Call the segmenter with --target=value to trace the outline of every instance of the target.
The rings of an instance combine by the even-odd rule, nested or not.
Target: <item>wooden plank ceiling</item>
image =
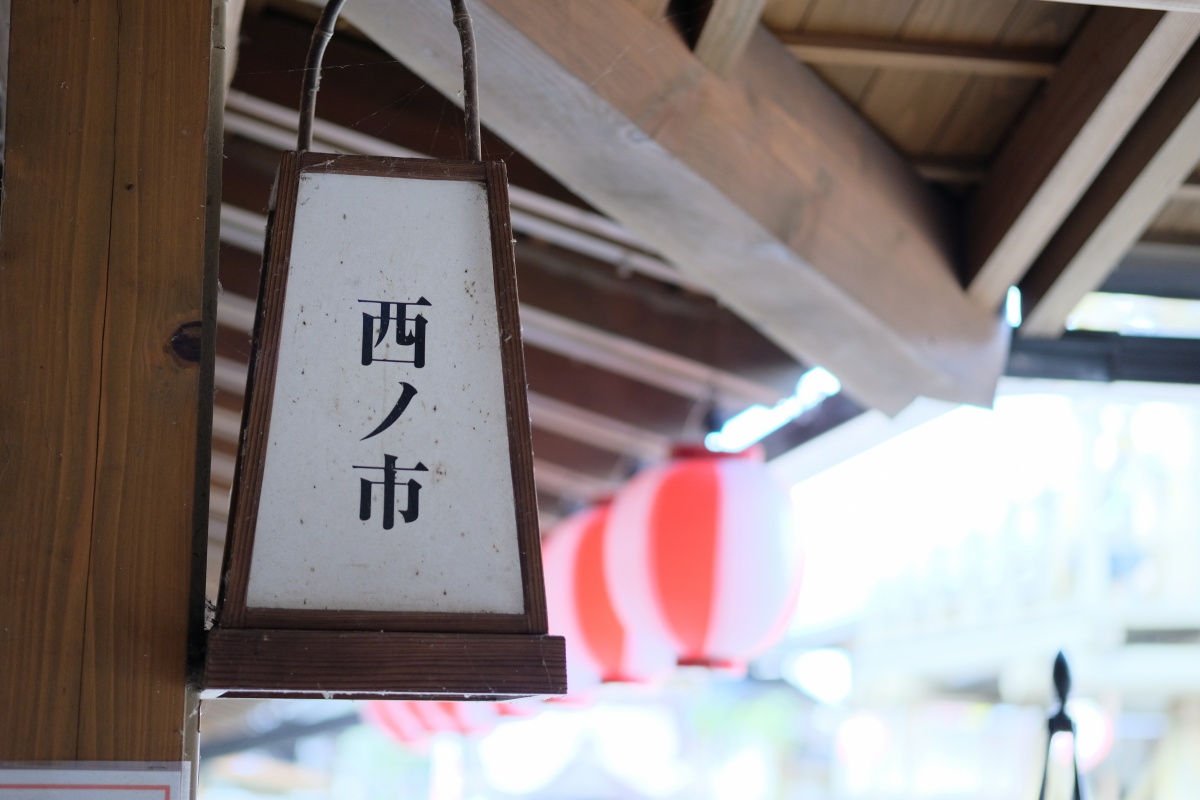
[[[1200,14],[1023,0],[579,0],[568,3],[473,0],[480,57],[485,155],[509,163],[539,494],[545,523],[612,490],[637,467],[752,403],[770,404],[787,395],[811,363],[830,367],[847,388],[767,441],[773,451],[791,448],[871,406],[894,412],[918,394],[985,404],[1004,365],[1009,335],[996,312],[1011,284],[1022,287],[1032,335],[1058,336],[1075,301],[1107,281],[1136,288],[1165,283],[1200,297],[1200,109]],[[235,450],[267,197],[280,151],[292,147],[302,66],[315,10],[301,1],[249,2],[242,18],[237,72],[227,101],[212,536],[219,546]],[[314,150],[462,157],[461,112],[443,97],[458,92],[457,40],[442,1],[354,0],[326,56]],[[1176,247],[1170,267],[1145,268],[1145,248]]]

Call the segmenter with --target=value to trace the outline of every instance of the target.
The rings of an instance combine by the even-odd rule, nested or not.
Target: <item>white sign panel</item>
[[[482,182],[302,170],[296,190],[290,254],[245,603],[248,609],[521,615],[526,611],[493,261],[493,242],[487,188]]]
[[[106,763],[72,763],[33,765],[0,765],[0,800],[187,800],[190,794],[190,764],[184,762],[139,764],[123,762]]]

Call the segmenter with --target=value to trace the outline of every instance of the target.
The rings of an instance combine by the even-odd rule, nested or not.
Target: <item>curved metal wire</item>
[[[328,0],[314,30],[307,57],[298,128],[297,151],[304,152],[311,149],[316,100],[320,83],[321,69],[324,53],[346,0]],[[478,84],[475,40],[471,18],[464,0],[451,0],[454,22],[459,34],[462,53],[464,104],[467,151],[468,159],[482,162],[481,130],[478,103]]]
[[[298,130],[297,149],[300,153],[311,149],[316,100],[321,76],[321,67],[326,46],[331,38],[339,15],[346,0],[329,0],[323,10],[313,34],[307,56],[302,93]]]
[[[465,125],[465,133],[469,160],[482,161],[480,121],[478,106],[478,88],[475,40],[471,18],[465,4],[465,0],[451,0],[454,17],[454,22],[459,33],[462,53]]]

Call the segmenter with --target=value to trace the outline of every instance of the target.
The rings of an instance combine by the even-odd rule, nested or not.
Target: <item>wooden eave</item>
[[[1196,101],[1199,15],[1177,10],[1112,8],[1037,1],[903,0],[881,4],[860,0],[720,0],[682,20],[664,0],[591,0],[535,5],[513,0],[475,0],[487,154],[510,164],[542,526],[611,491],[637,467],[749,404],[784,397],[804,369],[819,363],[839,375],[847,389],[770,440],[773,448],[797,446],[871,406],[894,413],[918,395],[987,405],[999,374],[1078,362],[1078,376],[1129,375],[1187,381],[1195,371],[1171,366],[1188,344],[1126,346],[1100,336],[1027,344],[1026,335],[1057,336],[1077,298],[1103,284],[1200,297],[1200,183]],[[254,303],[257,231],[278,152],[289,146],[301,63],[314,8],[292,0],[247,10],[241,66],[227,104],[222,280],[227,294],[218,334],[217,409],[214,419],[214,540],[223,532],[221,498],[232,475],[249,309]],[[349,152],[458,156],[460,116],[443,98],[458,95],[458,43],[443,3],[354,0],[328,53],[317,122],[318,147]],[[1008,356],[1009,332],[997,309],[1010,285],[1022,287],[1029,321]]]

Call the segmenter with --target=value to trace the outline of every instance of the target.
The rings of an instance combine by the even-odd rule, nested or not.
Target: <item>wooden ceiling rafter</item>
[[[536,427],[622,455],[648,461],[662,459],[670,451],[671,441],[669,437],[555,399],[530,390],[528,397],[531,419]]]
[[[534,476],[540,491],[546,491],[565,499],[586,503],[612,496],[620,487],[622,481],[615,479],[603,479],[535,458],[534,463]]]
[[[1145,231],[1167,201],[1175,196],[1200,159],[1200,43],[1191,49],[1020,283],[1025,314],[1020,331],[1023,336],[1055,337],[1064,333],[1068,315],[1085,294],[1098,288]]]
[[[594,0],[532,7],[502,0],[477,3],[474,12],[480,51],[484,122],[518,149],[538,154],[540,164],[593,206],[618,219],[792,354],[829,367],[853,395],[894,413],[920,393],[987,404],[1004,361],[1008,333],[995,315],[970,303],[955,280],[953,235],[940,200],[866,123],[760,28],[729,79],[719,78],[698,61],[668,26],[654,24],[630,5]],[[452,31],[439,4],[415,3],[401,26],[384,1],[348,5],[350,20],[449,97],[460,81]]]
[[[666,17],[668,10],[670,0],[628,0],[640,12],[649,19],[653,21],[660,21]]]
[[[241,413],[216,405],[213,416],[213,437],[217,440],[237,444],[240,436],[241,422]]]
[[[980,183],[986,178],[988,170],[986,163],[974,160],[941,158],[927,158],[912,158],[913,169],[924,179],[931,182],[965,185],[972,185]]]
[[[522,333],[525,345],[547,350],[694,400],[713,403],[730,408],[741,408],[753,404],[773,405],[787,395],[779,390],[674,354],[645,345],[632,338],[617,335],[584,325],[552,312],[522,303],[521,307]]]
[[[514,231],[528,234],[613,264],[624,270],[636,272],[702,294],[709,294],[705,287],[652,253],[648,246],[624,227],[603,216],[516,186],[509,186]],[[233,89],[228,96],[225,120],[226,131],[281,150],[295,147],[296,111]],[[340,153],[402,157],[426,157],[420,153],[318,118],[314,122],[314,149]]]
[[[810,65],[939,72],[957,72],[975,75],[1044,79],[1052,76],[1057,68],[1057,53],[1039,49],[1019,48],[938,42],[927,42],[780,31],[775,33],[789,51],[801,61]]]
[[[215,361],[214,382],[216,389],[239,397],[244,396],[246,384],[248,364],[221,356],[217,356]]]
[[[281,150],[292,149],[297,131],[297,114],[294,110],[235,88],[229,94],[226,104],[226,117],[233,120],[234,126],[225,128]],[[601,215],[519,187],[510,187],[510,200],[517,208],[634,248],[649,250],[648,246],[623,226]],[[326,145],[331,152],[352,154],[423,158],[428,155],[317,117],[314,121],[314,142]],[[251,123],[261,123],[256,129],[246,127]]]
[[[213,452],[210,463],[210,476],[212,483],[225,486],[232,485],[235,469],[235,457],[225,453]]]
[[[1180,185],[1174,192],[1172,198],[1183,200],[1190,202],[1200,202],[1200,182],[1193,182],[1195,178],[1191,178],[1187,182]]]
[[[1005,143],[968,210],[966,232],[968,293],[985,308],[996,308],[1003,302],[1009,287],[1018,283],[1200,33],[1200,15],[1183,12],[1163,12],[1105,8],[1096,10],[1072,42],[1056,73]]]
[[[1166,11],[1200,12],[1200,0],[1053,0],[1056,2],[1144,9]]]
[[[695,57],[719,76],[728,76],[739,61],[759,23],[765,0],[713,0],[694,48]]]
[[[209,515],[211,532],[211,522],[227,523],[230,509],[230,500],[228,492],[213,493],[210,499]],[[222,543],[225,538],[224,533],[226,533],[222,528],[220,540]]]
[[[1043,79],[961,71],[961,61],[954,71],[889,67],[818,65],[812,66],[907,156],[987,160],[1037,90]],[[944,0],[809,2],[806,14],[800,18],[777,2],[764,17],[778,34],[797,33],[813,36],[902,42],[900,48],[936,43],[949,49],[949,54],[1025,54],[1039,61],[1061,53],[1085,12],[1080,9],[1027,0],[948,2]]]

